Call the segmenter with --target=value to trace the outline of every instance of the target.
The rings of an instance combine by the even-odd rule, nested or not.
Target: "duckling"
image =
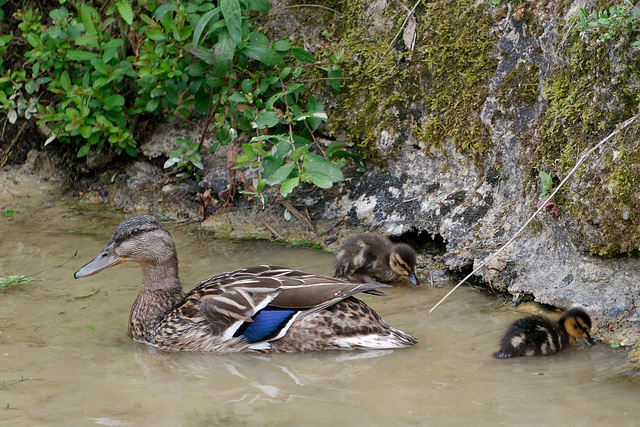
[[[501,349],[495,353],[495,357],[502,358],[525,356],[551,355],[571,346],[577,337],[583,339],[587,344],[592,345],[593,341],[590,335],[591,323],[590,317],[583,309],[575,307],[568,310],[557,321],[544,316],[533,315],[516,320],[508,329],[501,340]]]
[[[416,286],[420,285],[415,273],[416,263],[416,253],[408,244],[394,244],[387,238],[377,234],[367,233],[352,237],[343,243],[336,254],[335,263],[335,272],[334,277],[341,277],[353,282],[373,281],[390,282],[397,280],[401,276],[408,276],[409,281]]]
[[[133,340],[165,350],[183,351],[236,352],[287,352],[328,349],[383,349],[407,347],[418,343],[414,337],[391,327],[373,310],[352,295],[362,292],[379,295],[384,294],[380,289],[390,286],[377,283],[350,283],[339,279],[306,273],[295,269],[265,265],[250,267],[216,275],[204,280],[186,294],[178,274],[178,260],[174,241],[162,223],[152,216],[136,216],[123,221],[117,228],[104,250],[92,261],[81,268],[74,274],[75,279],[90,276],[123,262],[130,261],[139,263],[142,268],[142,286],[130,312],[128,334]]]

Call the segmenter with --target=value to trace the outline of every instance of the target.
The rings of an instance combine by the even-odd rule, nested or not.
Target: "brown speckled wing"
[[[242,269],[214,276],[198,284],[186,297],[180,309],[183,313],[193,315],[192,310],[200,310],[208,317],[222,314],[237,319],[254,316],[257,307],[264,308],[264,301],[269,300],[270,305],[281,308],[308,309],[320,309],[331,305],[352,295],[363,292],[380,293],[377,289],[390,287],[377,282],[361,283],[352,283],[326,276],[319,276],[292,269],[275,266],[262,265]]]

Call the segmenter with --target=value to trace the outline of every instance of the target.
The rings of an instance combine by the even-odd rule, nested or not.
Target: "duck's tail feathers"
[[[410,347],[416,345],[418,342],[417,338],[391,327],[388,335],[375,334],[352,336],[354,337],[342,337],[336,341],[340,348],[346,348],[367,350],[380,349],[389,349]]]

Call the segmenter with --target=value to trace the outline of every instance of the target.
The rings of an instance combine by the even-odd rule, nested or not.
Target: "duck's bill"
[[[419,286],[420,284],[416,275],[414,274],[416,273],[410,273],[408,276],[410,283],[414,285],[415,286]]]
[[[126,259],[110,254],[106,249],[98,255],[95,259],[87,264],[74,273],[74,278],[78,278],[90,276],[96,274],[101,271],[105,269],[121,263]]]
[[[589,345],[594,345],[594,341],[590,335],[587,335],[583,340]]]

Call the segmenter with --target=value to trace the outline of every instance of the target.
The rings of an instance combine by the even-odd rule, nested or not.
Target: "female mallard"
[[[354,282],[372,281],[391,282],[405,275],[413,285],[418,286],[419,282],[415,274],[416,262],[416,253],[408,244],[393,244],[388,238],[375,234],[367,233],[352,237],[343,243],[336,254],[335,263],[335,277],[342,277]]]
[[[143,272],[142,288],[132,307],[129,320],[129,334],[134,340],[167,350],[228,352],[237,351],[286,352],[327,349],[375,349],[407,347],[418,343],[415,338],[391,327],[375,312],[352,295],[362,292],[380,295],[384,285],[367,283],[355,284],[332,278],[280,267],[262,265],[220,274],[205,280],[185,295],[178,274],[178,261],[174,242],[166,228],[153,216],[138,216],[127,219],[120,224],[104,250],[94,259],[75,273],[74,278],[89,276],[126,261],[133,261],[141,264]]]
[[[587,344],[592,345],[593,341],[590,335],[591,319],[585,311],[578,307],[567,310],[558,321],[539,315],[534,315],[519,319],[508,328],[501,341],[501,349],[494,355],[499,358],[505,358],[523,356],[537,356],[554,354],[563,349],[571,346],[577,338],[584,339]]]

